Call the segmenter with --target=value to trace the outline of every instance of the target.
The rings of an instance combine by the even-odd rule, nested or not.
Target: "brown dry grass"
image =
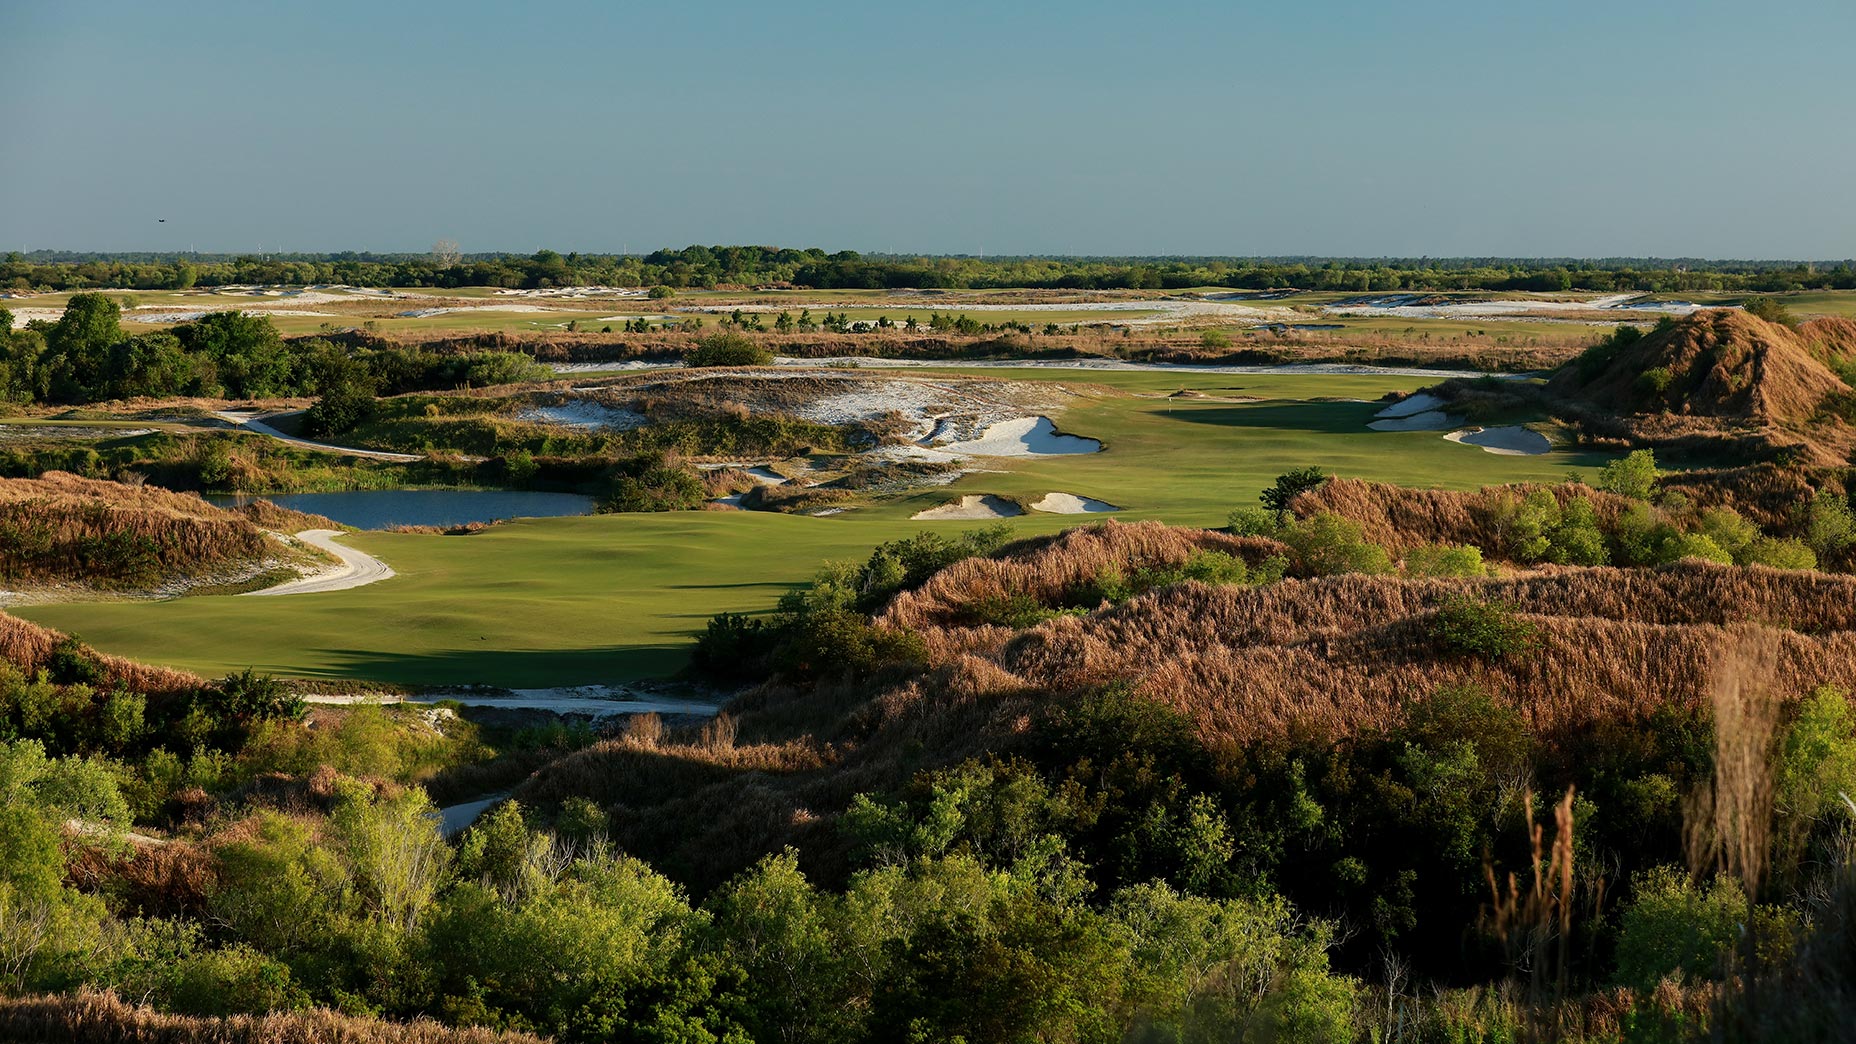
[[[208,504],[197,496],[151,487],[88,479],[55,470],[35,479],[0,479],[0,530],[13,547],[0,546],[0,576],[10,583],[86,583],[101,580],[96,546],[100,541],[129,540],[145,548],[159,577],[194,575],[231,562],[257,562],[278,549],[250,519]]]
[[[143,693],[185,692],[200,688],[206,683],[197,676],[186,672],[143,664],[81,646],[82,653],[100,666],[103,683]],[[48,665],[55,649],[68,638],[61,633],[0,612],[0,659],[30,674]]]
[[[258,527],[284,533],[293,533],[311,529],[341,530],[343,526],[324,516],[284,508],[267,499],[258,499],[237,507],[234,512]]]
[[[1767,691],[1774,702],[1795,699],[1822,684],[1856,683],[1856,577],[1691,563],[1655,569],[1554,569],[1502,579],[1420,580],[1358,575],[1281,582],[1258,588],[1180,584],[1083,617],[1062,616],[1024,630],[962,624],[962,605],[1004,592],[1046,595],[1105,566],[1175,563],[1200,547],[1253,556],[1269,543],[1147,523],[1084,527],[992,560],[960,562],[891,604],[879,620],[922,633],[933,665],[928,672],[883,688],[765,686],[734,701],[739,736],[726,744],[693,733],[609,741],[549,765],[517,793],[539,806],[579,793],[613,809],[614,840],[700,890],[768,852],[799,842],[827,873],[842,841],[826,825],[856,792],[897,787],[921,769],[1018,749],[1049,710],[1097,686],[1119,681],[1190,716],[1207,747],[1331,740],[1399,726],[1413,703],[1447,685],[1476,684],[1518,710],[1546,749],[1564,748],[1603,723],[1641,721],[1665,707],[1708,708],[1719,671],[1746,627],[1762,627],[1773,649]],[[1527,655],[1493,660],[1447,654],[1430,638],[1433,615],[1448,597],[1463,595],[1508,603],[1539,632]]]
[[[62,1044],[76,1040],[97,1044],[541,1044],[543,1037],[478,1028],[454,1029],[430,1020],[401,1023],[344,1015],[325,1009],[265,1015],[210,1018],[166,1014],[129,1004],[112,993],[87,991],[73,995],[0,998],[0,1039],[19,1044]]]
[[[1577,366],[1564,369],[1550,381],[1550,391],[1622,412],[1664,411],[1769,424],[1800,425],[1811,421],[1827,395],[1850,390],[1820,359],[1806,336],[1787,327],[1734,310],[1708,310],[1648,334],[1629,347],[1601,371],[1587,378]],[[1672,374],[1670,401],[1651,404],[1638,380],[1644,372],[1660,368]],[[1835,336],[1841,328],[1825,327],[1826,335]]]
[[[1324,511],[1336,513],[1361,525],[1366,538],[1397,554],[1425,544],[1472,544],[1498,557],[1506,541],[1500,525],[1500,509],[1505,502],[1517,502],[1537,488],[1547,489],[1563,504],[1577,496],[1590,500],[1601,523],[1610,523],[1632,504],[1628,499],[1580,485],[1567,484],[1547,486],[1528,484],[1486,487],[1475,491],[1414,489],[1356,479],[1333,478],[1315,489],[1297,495],[1290,507],[1301,518]]]

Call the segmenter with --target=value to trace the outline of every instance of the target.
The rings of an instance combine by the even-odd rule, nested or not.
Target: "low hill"
[[[96,651],[55,630],[0,612],[0,665],[11,666],[27,677],[58,666],[60,660],[80,660],[91,667],[84,673],[92,673],[100,688],[120,688],[143,694],[182,693],[197,690],[205,686],[204,680],[188,672],[153,666]]]
[[[0,585],[15,590],[66,586],[125,591],[244,582],[305,555],[268,535],[265,527],[318,528],[332,523],[261,502],[239,512],[219,508],[195,496],[152,487],[89,479],[61,472],[49,472],[35,479],[0,479]]]
[[[1035,744],[1040,725],[1104,687],[1119,684],[1186,715],[1207,753],[1313,743],[1317,748],[1395,729],[1433,692],[1475,685],[1520,716],[1542,750],[1565,759],[1592,730],[1705,708],[1714,679],[1748,640],[1768,651],[1773,696],[1794,700],[1818,685],[1856,683],[1856,577],[1691,562],[1653,569],[1555,569],[1511,578],[1428,580],[1352,575],[1245,586],[1183,582],[1090,611],[1064,610],[1056,595],[1076,577],[1177,563],[1204,549],[1245,556],[1254,549],[1238,538],[1152,523],[1107,523],[952,565],[878,612],[878,627],[917,633],[927,651],[927,671],[888,687],[770,685],[736,700],[734,723],[672,742],[652,733],[601,743],[550,765],[517,791],[523,802],[546,806],[575,796],[590,797],[613,811],[614,841],[698,887],[713,884],[763,854],[800,841],[808,852],[831,850],[833,819],[854,793],[898,787],[914,773],[976,757],[1007,756]],[[1509,658],[1458,654],[1437,639],[1439,612],[1462,599],[1506,606],[1535,636],[1528,654]],[[1008,593],[1030,597],[1056,613],[1025,628],[990,622],[973,608]],[[1751,632],[1745,621],[1785,621],[1782,627]]]
[[[1855,344],[1849,322],[1814,323],[1815,330],[1799,330],[1734,310],[1707,310],[1663,325],[1639,338],[1614,337],[1556,372],[1548,386],[1551,393],[1627,414],[1667,413],[1797,427],[1815,421],[1827,396],[1850,393],[1850,387],[1828,365]]]

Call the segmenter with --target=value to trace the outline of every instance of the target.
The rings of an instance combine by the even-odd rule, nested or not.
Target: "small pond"
[[[400,525],[451,527],[477,522],[485,523],[514,518],[586,515],[595,512],[594,498],[578,494],[543,492],[439,489],[435,490],[379,490],[320,493],[279,494],[263,497],[285,508],[326,516],[344,525],[363,530],[384,529]],[[232,506],[260,498],[249,496],[218,496],[207,498],[220,506]]]

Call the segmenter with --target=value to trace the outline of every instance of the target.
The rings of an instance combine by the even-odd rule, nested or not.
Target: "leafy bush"
[[[1208,330],[1201,334],[1200,341],[1201,347],[1207,350],[1222,350],[1230,348],[1233,342],[1229,334],[1221,330]]]
[[[1628,348],[1641,340],[1643,333],[1638,328],[1627,325],[1620,325],[1608,336],[1583,352],[1573,363],[1581,377],[1588,380],[1602,372]]]
[[[686,365],[693,367],[738,367],[771,365],[773,358],[772,351],[740,333],[721,331],[701,338],[696,347],[685,359]]]
[[[1415,577],[1478,577],[1487,573],[1480,548],[1466,544],[1462,545],[1424,545],[1408,551],[1403,559],[1406,574]]]
[[[1237,536],[1260,536],[1275,537],[1282,526],[1279,517],[1276,513],[1262,508],[1244,507],[1231,511],[1227,521],[1228,531]]]
[[[1281,519],[1290,513],[1290,503],[1300,493],[1318,488],[1332,476],[1319,466],[1310,466],[1293,470],[1279,476],[1271,487],[1260,493],[1260,499],[1266,509],[1274,513]]]
[[[1290,547],[1302,571],[1319,576],[1347,573],[1386,573],[1392,571],[1391,559],[1385,549],[1366,540],[1362,525],[1332,512],[1325,511],[1306,519],[1297,521],[1282,532],[1279,538]]]
[[[1749,544],[1741,560],[1743,564],[1755,564],[1784,569],[1816,569],[1818,565],[1817,555],[1800,539],[1761,537]]]
[[[1653,451],[1643,449],[1634,451],[1626,456],[1605,465],[1596,484],[1596,488],[1610,493],[1646,501],[1654,491],[1656,482],[1659,476]]]
[[[1534,647],[1538,628],[1529,622],[1519,618],[1512,606],[1505,603],[1482,601],[1458,594],[1447,599],[1432,620],[1432,635],[1441,647],[1452,653],[1497,659],[1525,654]]]
[[[1651,990],[1666,978],[1695,981],[1711,977],[1735,943],[1748,911],[1747,901],[1737,882],[1723,874],[1703,889],[1674,867],[1661,867],[1645,873],[1634,882],[1634,897],[1620,917],[1616,964],[1618,982],[1640,989]]]
[[[1795,316],[1780,298],[1773,296],[1748,297],[1742,301],[1742,308],[1746,313],[1770,322],[1790,327],[1798,326],[1798,322]]]

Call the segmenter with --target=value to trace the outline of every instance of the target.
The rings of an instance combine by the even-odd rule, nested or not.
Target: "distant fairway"
[[[1559,453],[1510,458],[1447,442],[1436,432],[1379,433],[1364,428],[1376,405],[1327,399],[1372,399],[1432,382],[1419,377],[1212,374],[1194,372],[993,370],[984,375],[1070,383],[1087,394],[1055,420],[1063,430],[1104,440],[1105,452],[1091,455],[994,459],[950,486],[825,519],[750,512],[693,512],[552,519],[518,523],[468,537],[368,533],[349,536],[348,543],[385,559],[400,576],[350,591],[275,598],[200,597],[167,602],[79,604],[22,608],[18,614],[79,635],[103,650],[212,675],[248,666],[289,676],[368,679],[413,684],[481,683],[519,687],[617,681],[669,674],[685,663],[689,639],[717,611],[764,611],[785,591],[807,580],[822,560],[862,557],[875,544],[926,529],[956,532],[975,523],[910,521],[908,515],[966,493],[995,493],[1030,503],[1053,491],[1096,498],[1128,509],[1111,517],[1218,526],[1232,507],[1255,504],[1258,492],[1286,469],[1315,463],[1345,475],[1423,486],[1469,488],[1502,481],[1556,480],[1603,465],[1604,455]],[[1030,514],[1010,521],[1020,533],[1050,532],[1104,516]],[[1167,398],[1183,389],[1209,398]]]

